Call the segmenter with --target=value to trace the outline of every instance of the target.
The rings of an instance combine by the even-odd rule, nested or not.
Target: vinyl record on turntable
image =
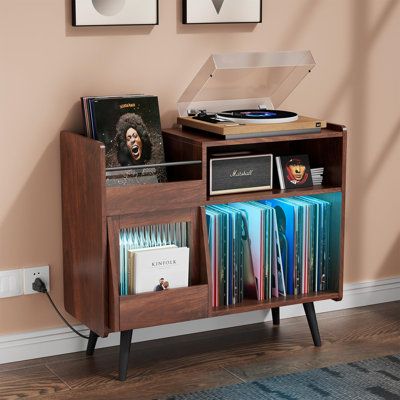
[[[248,109],[246,110],[234,110],[224,111],[217,114],[220,117],[225,118],[230,121],[241,124],[261,124],[282,123],[286,123],[296,121],[298,120],[298,115],[294,112],[278,110],[266,110]]]

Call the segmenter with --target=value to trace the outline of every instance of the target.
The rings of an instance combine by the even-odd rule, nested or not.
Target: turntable
[[[315,67],[315,62],[310,51],[289,51],[285,52],[244,53],[217,54],[211,55],[189,85],[178,101],[178,123],[185,127],[223,136],[227,139],[309,133],[317,133],[326,126],[326,122],[322,120],[304,116],[300,116],[291,111],[277,109],[303,79]]]

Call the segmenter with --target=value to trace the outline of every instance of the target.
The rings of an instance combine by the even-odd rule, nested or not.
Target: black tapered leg
[[[273,325],[279,325],[280,323],[280,310],[278,306],[277,308],[273,308],[271,309],[272,313]]]
[[[87,346],[86,355],[90,356],[94,354],[95,347],[97,342],[98,336],[95,332],[91,331],[90,330],[89,338]]]
[[[321,340],[316,317],[315,310],[313,302],[309,302],[311,303],[304,303],[303,305],[306,315],[308,323],[312,336],[314,344],[317,348],[321,346]]]
[[[121,331],[120,343],[120,347],[119,370],[119,380],[121,381],[126,381],[128,367],[130,350],[131,346],[132,334],[132,330]]]

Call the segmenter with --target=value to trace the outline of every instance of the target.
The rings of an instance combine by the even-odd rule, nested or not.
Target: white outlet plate
[[[0,270],[0,298],[18,296],[23,294],[23,274],[21,269],[17,269],[13,270]]]
[[[24,282],[24,289],[23,291],[25,295],[30,294],[37,294],[37,292],[32,289],[32,285],[36,278],[40,278],[45,284],[48,292],[50,289],[50,283],[49,270],[49,266],[37,266],[39,267],[23,268]]]

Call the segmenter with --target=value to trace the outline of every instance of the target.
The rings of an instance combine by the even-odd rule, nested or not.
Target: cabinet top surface
[[[225,140],[215,134],[200,131],[192,129],[179,127],[166,129],[163,129],[163,135],[174,136],[200,146],[203,145],[207,147],[218,146],[241,144],[247,144],[265,142],[265,143],[270,142],[293,141],[298,140],[313,140],[337,137],[343,137],[346,133],[346,128],[341,125],[328,124],[328,128],[323,128],[320,133],[308,133],[284,135],[271,136],[252,138],[245,138]]]

